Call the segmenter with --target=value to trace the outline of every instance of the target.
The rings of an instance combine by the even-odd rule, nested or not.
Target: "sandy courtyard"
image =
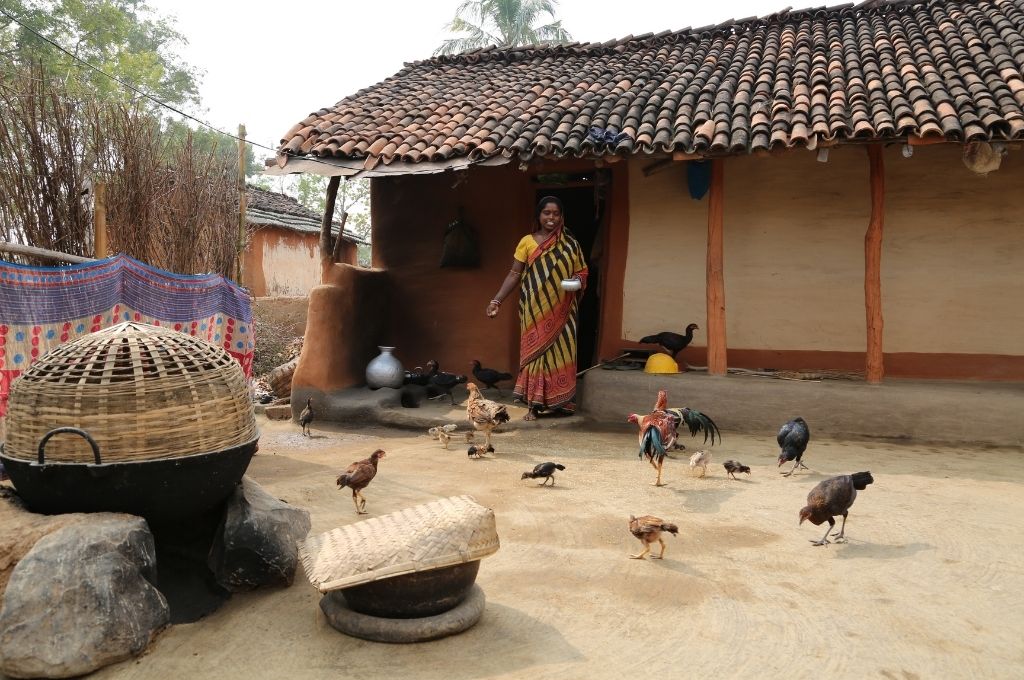
[[[593,434],[573,429],[515,431],[496,436],[497,454],[493,459],[468,460],[463,445],[446,451],[426,435],[380,430],[316,430],[314,440],[303,440],[291,423],[261,423],[264,438],[248,473],[274,494],[311,511],[314,533],[357,520],[348,490],[336,491],[333,479],[345,465],[381,447],[388,453],[366,495],[371,517],[444,496],[468,493],[495,510],[502,549],[483,562],[478,580],[489,599],[483,620],[468,633],[439,641],[398,647],[345,637],[328,626],[317,605],[319,597],[300,570],[292,587],[238,595],[208,619],[164,631],[144,657],[99,671],[96,678],[360,678],[619,678],[634,674],[662,674],[666,677],[1011,678],[1024,676],[1024,594],[1023,458],[1017,449],[979,450],[813,440],[804,459],[812,469],[785,480],[775,468],[774,432],[760,438],[727,434],[705,479],[692,475],[681,452],[666,464],[666,488],[653,488],[654,470],[637,460],[633,432]],[[848,525],[849,544],[813,547],[823,530],[797,521],[808,491],[826,476],[870,469],[876,482],[857,497]],[[669,537],[665,561],[626,559],[641,546],[626,530],[629,514],[654,514],[680,525],[679,537]],[[553,489],[520,479],[520,473],[547,459],[567,465]],[[731,456],[752,467],[752,475],[735,482],[726,477],[720,463]]]

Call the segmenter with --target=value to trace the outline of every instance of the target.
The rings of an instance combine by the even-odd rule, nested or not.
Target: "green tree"
[[[454,54],[493,45],[500,47],[511,47],[535,44],[561,44],[571,41],[572,37],[562,26],[561,20],[556,20],[555,11],[557,0],[465,0],[456,10],[456,16],[444,27],[450,32],[462,35],[445,40],[434,54]],[[549,23],[536,25],[544,20],[545,15],[551,19]]]
[[[338,220],[343,213],[348,212],[348,218],[345,225],[346,230],[354,233],[368,244],[358,248],[359,265],[370,266],[370,254],[371,224],[369,208],[370,188],[370,180],[364,177],[356,179],[343,179],[340,184],[335,205],[335,219]],[[326,207],[326,191],[328,183],[327,178],[309,174],[301,174],[295,186],[296,197],[300,204],[319,214],[323,214]]]
[[[81,59],[170,104],[179,105],[198,102],[198,71],[183,61],[175,50],[188,42],[175,28],[171,20],[157,16],[144,0],[0,0],[0,61],[16,66],[40,65],[48,76],[60,79],[70,93],[90,94],[101,99],[131,100],[138,96],[39,37],[33,31],[49,38]],[[0,82],[10,77],[11,73],[0,69]]]

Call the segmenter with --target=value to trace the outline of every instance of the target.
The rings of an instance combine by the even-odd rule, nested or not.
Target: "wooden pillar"
[[[706,276],[707,318],[706,330],[707,340],[707,362],[709,375],[725,375],[727,371],[726,336],[723,253],[724,172],[723,159],[712,159],[711,182],[709,192]]]
[[[107,257],[109,248],[108,243],[108,234],[106,220],[106,184],[97,181],[94,186],[93,220],[94,224],[94,257],[97,259],[102,259]]]
[[[875,384],[880,383],[884,374],[883,357],[883,323],[881,293],[881,253],[884,219],[884,162],[882,145],[872,144],[867,147],[870,171],[871,214],[864,241],[865,255],[865,299],[867,342],[866,357],[866,378],[868,383]]]
[[[239,217],[236,268],[236,282],[242,286],[244,252],[246,245],[246,224],[247,202],[246,179],[246,130],[244,124],[239,124],[238,129],[238,181],[239,203]]]
[[[327,189],[324,214],[322,219],[319,245],[320,249],[321,271],[321,283],[325,283],[332,264],[333,253],[331,239],[331,230],[336,200],[341,180],[341,176],[332,176],[329,181]]]

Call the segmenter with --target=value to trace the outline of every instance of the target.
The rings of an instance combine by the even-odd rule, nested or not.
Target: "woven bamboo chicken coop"
[[[15,486],[31,509],[43,512],[112,510],[147,515],[179,516],[203,509],[224,499],[238,483],[256,449],[258,436],[248,383],[240,366],[227,352],[200,339],[162,327],[128,321],[61,345],[41,357],[13,383],[9,400],[6,440],[2,457]],[[57,428],[71,428],[85,433],[63,432],[50,439],[47,435]]]

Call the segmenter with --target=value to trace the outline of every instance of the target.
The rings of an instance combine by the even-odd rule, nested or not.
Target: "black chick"
[[[306,406],[300,414],[297,422],[302,426],[302,435],[311,437],[311,430],[309,430],[309,425],[314,421],[315,413],[312,407],[312,398],[308,397]]]
[[[726,470],[729,476],[736,480],[735,473],[745,473],[749,475],[751,471],[749,466],[743,465],[737,461],[731,459],[724,462],[723,466]]]
[[[499,394],[501,394],[501,388],[497,387],[496,383],[511,380],[515,377],[511,373],[501,372],[494,369],[481,367],[481,363],[477,360],[472,360],[472,373],[475,379],[488,388],[493,388],[498,389]]]
[[[431,377],[437,374],[439,368],[439,364],[436,360],[432,359],[427,362],[427,370],[425,371],[419,367],[411,371],[406,371],[404,376],[403,385],[413,384],[423,386],[429,385]]]
[[[809,427],[802,417],[796,417],[782,426],[777,435],[777,441],[781,450],[778,459],[778,466],[790,461],[795,461],[793,468],[782,475],[788,477],[799,467],[808,469],[801,460],[809,441]]]
[[[687,326],[685,335],[667,331],[641,338],[639,342],[643,344],[658,344],[670,354],[674,360],[678,352],[686,348],[691,342],[693,338],[693,331],[699,329],[698,324],[692,323]]]
[[[561,471],[565,469],[565,466],[552,462],[544,462],[535,466],[532,472],[523,472],[520,479],[528,479],[545,478],[541,485],[545,485],[549,479],[554,487],[554,474],[556,470]]]
[[[863,490],[874,481],[870,471],[851,474],[839,476],[822,481],[812,489],[807,498],[807,505],[799,512],[800,524],[805,520],[809,520],[817,526],[826,521],[830,524],[823,537],[818,541],[811,541],[813,545],[819,546],[829,544],[828,534],[834,527],[834,516],[843,515],[842,529],[833,535],[838,543],[846,542],[844,532],[849,509],[856,498],[858,490]]]
[[[429,399],[437,399],[445,395],[449,397],[452,406],[456,405],[451,391],[458,385],[467,383],[468,378],[464,375],[456,375],[444,372],[438,372],[430,378],[430,385],[440,392]]]

